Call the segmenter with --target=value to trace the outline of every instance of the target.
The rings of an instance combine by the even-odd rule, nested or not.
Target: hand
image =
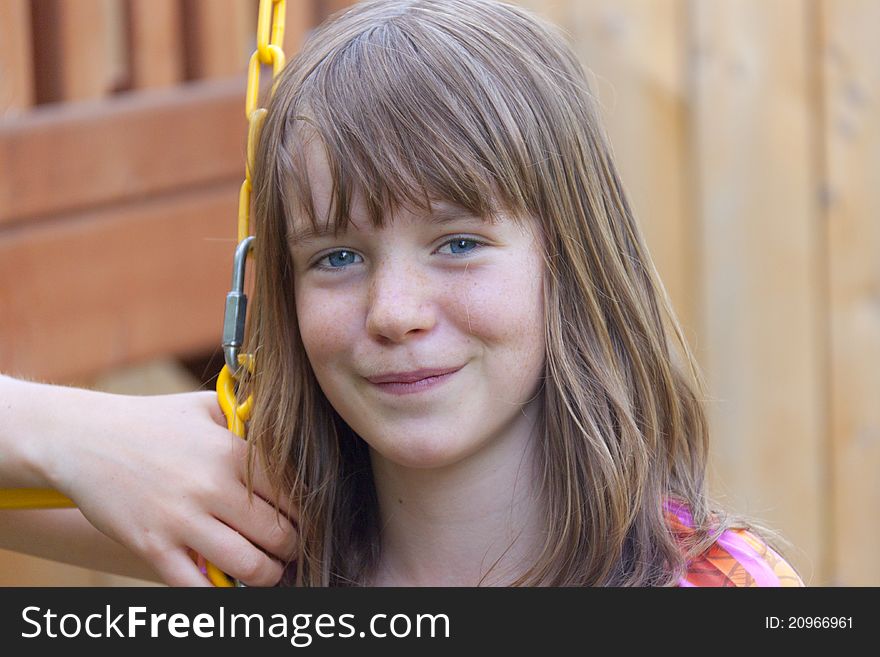
[[[74,429],[65,431],[62,439],[50,446],[52,453],[44,456],[49,482],[74,501],[94,526],[145,560],[167,584],[174,586],[212,586],[190,556],[193,549],[226,573],[250,586],[275,585],[281,578],[284,566],[295,554],[297,532],[288,516],[278,514],[269,502],[273,489],[256,458],[252,503],[245,487],[246,442],[225,429],[226,423],[214,393],[204,392],[145,397],[126,396],[70,389],[77,399],[50,419],[70,427],[91,427],[88,436]],[[282,499],[277,506],[295,520]]]

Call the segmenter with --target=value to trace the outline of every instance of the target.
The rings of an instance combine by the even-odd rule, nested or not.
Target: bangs
[[[314,230],[343,232],[350,222],[353,194],[362,199],[369,221],[376,228],[383,227],[385,214],[403,208],[432,214],[432,205],[441,201],[492,223],[502,214],[519,223],[529,214],[522,189],[531,174],[522,134],[530,131],[513,118],[527,114],[508,103],[528,105],[523,93],[510,83],[518,79],[500,63],[495,70],[468,42],[467,35],[456,34],[451,27],[408,16],[397,16],[361,32],[315,67],[297,89],[286,117],[282,138],[283,157],[277,158],[288,225],[302,224],[304,214]],[[310,144],[325,156],[332,185],[327,217],[316,217],[307,164]]]

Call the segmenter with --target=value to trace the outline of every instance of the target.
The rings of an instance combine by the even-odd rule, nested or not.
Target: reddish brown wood
[[[37,76],[37,101],[41,103],[102,98],[112,92],[125,76],[126,62],[121,61],[125,51],[121,48],[123,27],[120,4],[99,0],[33,0],[34,33],[34,54]]]
[[[30,106],[33,102],[33,70],[31,40],[30,8],[26,0],[0,0],[0,65],[0,117],[9,116]]]
[[[238,188],[237,182],[36,224],[26,224],[0,232],[0,372],[57,381],[163,355],[198,352],[219,345],[225,296],[230,282]]]
[[[251,0],[183,0],[187,66],[187,78],[201,79],[234,76],[245,72],[249,58],[256,45],[257,4]]]
[[[106,103],[49,107],[0,123],[0,224],[140,196],[160,193],[243,175],[247,126],[244,116],[244,78],[190,85],[167,92],[126,94]]]
[[[170,86],[182,80],[184,73],[182,18],[179,0],[128,0],[128,32],[130,36],[131,84],[133,88],[140,89]]]

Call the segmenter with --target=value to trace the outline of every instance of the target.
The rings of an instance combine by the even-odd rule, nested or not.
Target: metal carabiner
[[[226,364],[233,376],[237,378],[241,367],[238,356],[243,343],[244,337],[247,302],[247,297],[244,291],[244,284],[247,256],[253,245],[254,236],[248,236],[239,243],[234,255],[231,291],[227,294],[223,328],[223,338],[222,345]]]

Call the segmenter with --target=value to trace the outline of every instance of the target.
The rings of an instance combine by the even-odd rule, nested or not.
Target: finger
[[[299,523],[299,509],[283,490],[276,498],[273,487],[266,473],[255,464],[253,476],[253,489],[257,496],[271,506],[276,512],[295,525]]]
[[[212,587],[211,583],[201,571],[184,549],[170,549],[162,553],[161,557],[152,560],[151,564],[163,581],[171,587]]]
[[[273,586],[279,582],[284,572],[284,566],[278,561],[270,557],[239,533],[218,520],[212,519],[209,525],[203,525],[195,540],[191,542],[193,548],[225,573],[249,586]]]
[[[280,515],[273,506],[257,496],[249,499],[245,488],[240,486],[238,499],[232,503],[225,503],[217,514],[217,518],[240,533],[251,542],[283,562],[288,562],[296,556],[299,533],[295,526],[284,515]]]

